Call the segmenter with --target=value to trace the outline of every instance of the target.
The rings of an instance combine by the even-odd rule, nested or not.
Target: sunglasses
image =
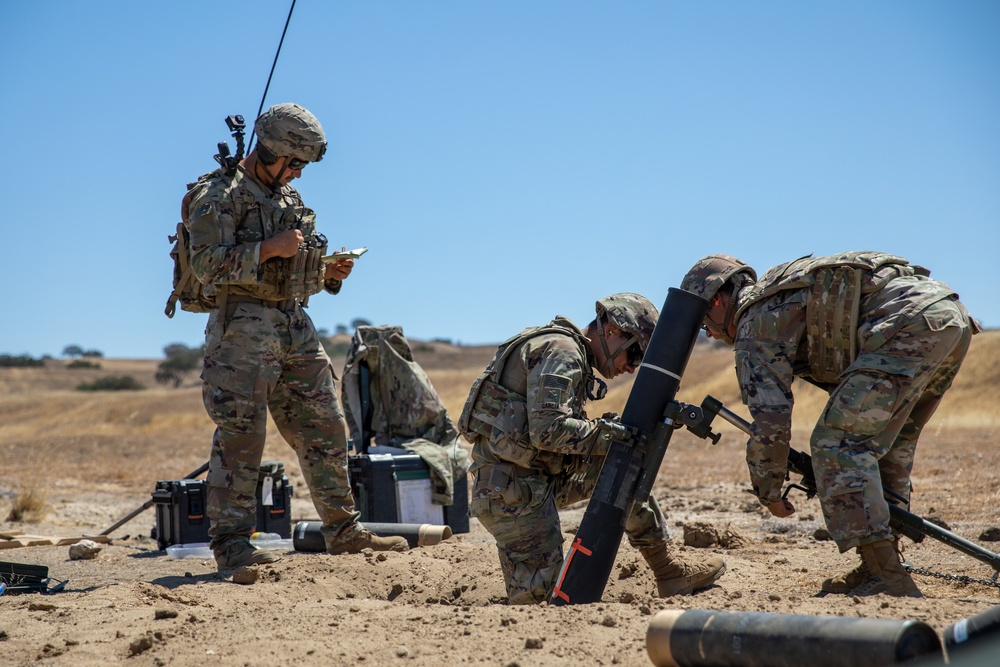
[[[630,366],[637,367],[641,364],[644,352],[637,341],[626,349],[628,363]]]
[[[288,169],[293,170],[302,170],[310,162],[294,158],[289,158],[287,165]]]

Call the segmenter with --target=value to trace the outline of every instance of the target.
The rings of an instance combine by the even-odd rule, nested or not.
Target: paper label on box
[[[436,505],[431,502],[431,480],[427,478],[408,480],[400,480],[396,481],[397,513],[400,523],[426,523],[438,525],[444,525],[443,509],[442,505]]]
[[[273,478],[269,475],[264,477],[262,487],[262,504],[265,506],[273,506],[274,503],[273,498]]]

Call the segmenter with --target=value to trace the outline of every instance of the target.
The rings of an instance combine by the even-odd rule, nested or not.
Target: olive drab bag
[[[164,313],[171,319],[175,313],[178,301],[183,311],[201,313],[210,312],[215,306],[215,298],[205,295],[202,283],[195,277],[190,262],[190,238],[188,212],[189,205],[194,196],[206,185],[208,181],[220,172],[216,171],[203,175],[194,183],[189,183],[181,204],[181,222],[177,223],[175,235],[168,235],[168,242],[174,243],[169,255],[173,261],[173,290],[168,298]]]

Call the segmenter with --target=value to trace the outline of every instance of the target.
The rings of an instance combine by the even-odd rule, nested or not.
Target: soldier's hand
[[[793,504],[786,499],[781,499],[768,505],[767,508],[773,516],[784,518],[794,514],[795,508]]]
[[[262,242],[260,248],[260,261],[263,262],[274,257],[281,257],[286,258],[294,256],[298,251],[300,245],[305,241],[301,230],[297,229],[290,229],[281,232],[270,238]]]
[[[354,264],[354,259],[343,259],[336,262],[330,263],[326,265],[325,279],[328,280],[332,279],[343,280],[350,275]]]

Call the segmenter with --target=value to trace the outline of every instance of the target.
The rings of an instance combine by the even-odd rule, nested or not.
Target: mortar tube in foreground
[[[981,647],[992,646],[998,651],[995,655],[1000,657],[1000,604],[978,614],[961,620],[947,627],[943,632],[944,642],[949,661],[966,655],[970,655]]]
[[[934,629],[923,621],[784,614],[760,612],[731,612],[693,609],[660,611],[650,622],[646,637],[647,653],[655,667],[792,667],[856,667],[860,665],[897,665],[917,659],[939,661],[943,659],[941,643]]]

